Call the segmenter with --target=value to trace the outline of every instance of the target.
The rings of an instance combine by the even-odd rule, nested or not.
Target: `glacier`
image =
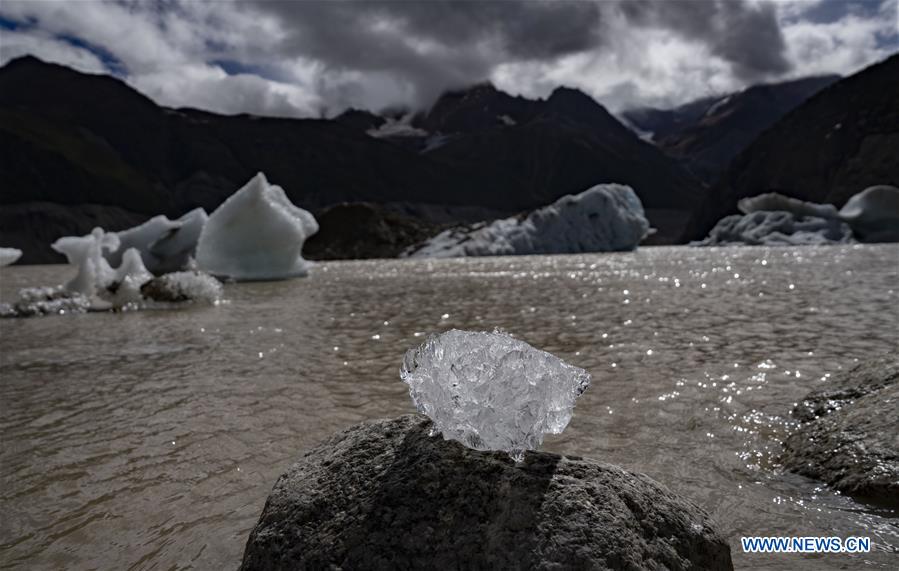
[[[147,270],[156,275],[179,271],[188,268],[196,249],[200,234],[208,219],[207,213],[201,208],[197,208],[172,221],[164,215],[156,216],[137,226],[116,233],[121,246],[114,251],[105,253],[105,257],[110,264],[117,265],[121,263],[124,252],[131,248],[137,249]]]
[[[292,204],[281,187],[269,183],[261,171],[244,186],[232,195],[210,215],[200,234],[196,255],[197,268],[219,277],[241,281],[280,279],[307,275],[308,265],[301,255],[304,241],[318,231],[318,225],[312,214]]]
[[[14,248],[0,247],[0,267],[8,266],[16,262],[22,255],[22,251],[18,249]]]
[[[600,184],[578,194],[565,196],[553,203],[523,216],[512,217],[470,227],[449,229],[403,253],[409,257],[446,257],[545,254],[618,251],[634,250],[651,231],[639,198],[630,186],[616,184]]]
[[[434,434],[440,432],[445,440],[455,440],[472,449],[505,451],[516,461],[522,461],[525,450],[535,450],[542,444],[545,434],[560,434],[570,422],[576,399],[589,387],[591,377],[586,371],[500,331],[488,332],[453,330],[432,336],[419,346],[406,351],[400,374],[418,411],[428,416],[434,423]]]

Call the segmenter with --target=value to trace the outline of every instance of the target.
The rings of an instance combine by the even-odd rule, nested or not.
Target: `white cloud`
[[[897,40],[899,33],[895,19],[896,2],[884,4],[877,18],[864,18],[850,14],[834,22],[820,23],[798,20],[785,24],[782,29],[787,40],[788,56],[793,65],[792,77],[828,73],[851,74],[894,53],[899,47]]]
[[[246,113],[279,116],[316,116],[322,104],[317,95],[296,85],[268,80],[255,75],[245,74],[229,75],[218,66],[202,64],[177,66],[164,70],[130,76],[127,82],[162,105],[174,107],[192,107],[227,114]]]
[[[62,64],[87,73],[103,73],[108,72],[101,60],[93,53],[86,49],[73,46],[67,42],[56,39],[43,31],[26,31],[11,30],[3,31],[0,40],[0,65],[4,64],[10,60],[25,55],[33,55],[50,62]]]
[[[663,30],[630,30],[628,34],[610,38],[611,49],[569,57],[556,63],[539,66],[513,64],[499,67],[492,78],[499,87],[522,95],[545,97],[557,84],[577,87],[600,101],[612,112],[640,106],[670,107],[699,98],[739,89],[744,84],[736,78],[727,62],[712,55],[706,47]]]

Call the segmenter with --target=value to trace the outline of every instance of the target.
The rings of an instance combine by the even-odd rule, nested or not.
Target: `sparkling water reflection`
[[[429,333],[453,328],[490,329],[498,326],[591,372],[594,379],[565,434],[548,439],[545,449],[606,460],[649,475],[709,509],[730,538],[738,568],[821,569],[860,565],[895,569],[899,538],[896,513],[872,510],[805,478],[780,472],[776,462],[793,403],[856,360],[896,351],[899,338],[899,249],[895,246],[726,249],[649,248],[630,254],[422,261],[320,263],[309,279],[227,286],[225,305],[184,310],[70,316],[0,321],[1,561],[5,568],[229,568],[237,566],[245,541],[277,476],[305,449],[351,423],[413,410],[397,371],[404,351]],[[744,556],[737,547],[740,535],[871,535],[875,552],[856,556]],[[62,266],[1,269],[0,294],[6,300],[21,286],[62,282],[66,272]]]

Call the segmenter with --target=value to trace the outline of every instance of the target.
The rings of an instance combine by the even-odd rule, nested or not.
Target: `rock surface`
[[[183,271],[170,273],[155,277],[144,283],[140,288],[141,295],[148,300],[167,303],[177,303],[191,301],[203,301],[209,303],[214,303],[221,299],[223,292],[222,284],[212,276],[198,271]]]
[[[313,260],[336,259],[356,259],[395,258],[404,250],[437,234],[442,229],[439,225],[390,211],[375,203],[344,203],[328,208],[315,216],[321,229],[304,244],[303,255]]]
[[[529,453],[523,463],[517,465],[501,454],[472,451],[455,442],[429,437],[430,420],[416,414],[353,426],[310,451],[279,479],[247,544],[241,569],[245,570],[296,569],[732,569],[729,547],[703,510],[642,475],[632,474],[612,465],[545,453]]]
[[[824,481],[839,491],[879,503],[899,505],[899,401],[899,359],[884,358],[859,365],[834,378],[826,388],[810,393],[793,411],[793,415],[804,424],[785,441],[784,467],[809,477]]]

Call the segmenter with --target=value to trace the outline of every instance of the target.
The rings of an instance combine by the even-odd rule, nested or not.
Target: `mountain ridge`
[[[696,175],[707,182],[713,183],[735,157],[764,131],[816,93],[841,79],[839,75],[821,75],[774,83],[754,85],[740,91],[716,97],[703,98],[669,110],[643,109],[625,111],[621,116],[640,131],[651,134],[651,139],[667,154],[679,160]]]
[[[46,203],[111,206],[149,217],[156,214],[176,216],[199,206],[211,211],[259,170],[285,189],[292,202],[313,212],[343,202],[406,203],[484,207],[509,214],[538,207],[601,182],[618,182],[633,186],[651,214],[654,208],[689,212],[701,202],[703,185],[662,152],[637,138],[591,97],[562,91],[553,100],[521,100],[553,112],[524,117],[514,125],[501,121],[487,130],[475,126],[424,152],[385,138],[374,137],[350,122],[328,119],[299,119],[220,114],[159,106],[117,78],[84,73],[29,57],[10,61],[0,71],[0,166],[5,174],[0,204]],[[37,246],[24,228],[14,233],[0,225],[0,240],[6,245],[26,248],[25,262],[58,260],[47,246]],[[591,117],[592,126],[561,117],[573,113]],[[673,241],[683,233],[680,221],[667,231]],[[575,100],[570,110],[565,99]]]
[[[721,217],[737,213],[737,202],[742,198],[773,191],[806,201],[832,204],[839,208],[853,195],[868,187],[881,184],[899,186],[899,161],[895,158],[899,145],[899,53],[887,58],[820,90],[759,135],[749,146],[736,156],[720,179],[712,188],[689,224],[688,235],[694,239],[703,238]]]

